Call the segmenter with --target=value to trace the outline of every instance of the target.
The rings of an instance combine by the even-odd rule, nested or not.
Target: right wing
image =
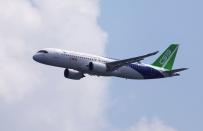
[[[107,63],[106,62],[107,67],[107,71],[113,71],[123,66],[129,65],[129,64],[142,61],[143,60],[145,60],[143,59],[157,54],[159,51],[155,51],[157,52],[150,53],[145,55],[132,58],[123,60],[115,61]]]

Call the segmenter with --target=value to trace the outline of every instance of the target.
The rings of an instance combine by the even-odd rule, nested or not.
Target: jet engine
[[[64,73],[64,77],[70,79],[76,80],[80,80],[81,78],[85,77],[83,73],[75,70],[69,69],[65,69]]]
[[[90,62],[88,65],[88,67],[89,71],[90,71],[94,73],[100,73],[98,74],[106,72],[107,69],[106,64],[97,62]]]

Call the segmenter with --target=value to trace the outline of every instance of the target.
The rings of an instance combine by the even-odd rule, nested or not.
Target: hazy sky
[[[113,78],[110,83],[109,90],[109,97],[110,95],[108,110],[109,117],[108,121],[112,123],[113,127],[124,129],[131,126],[142,118],[148,119],[150,121],[154,119],[159,119],[179,131],[190,131],[192,130],[199,131],[203,130],[202,124],[203,120],[203,106],[202,101],[203,99],[202,72],[201,68],[203,65],[201,54],[203,47],[203,25],[202,27],[203,20],[202,9],[203,2],[200,0],[172,0],[168,1],[156,0],[151,1],[149,0],[102,0],[102,11],[100,20],[100,24],[105,31],[108,32],[108,45],[106,51],[109,56],[120,58],[126,58],[158,50],[162,51],[172,43],[179,43],[180,47],[174,67],[174,68],[189,67],[190,70],[183,72],[181,76],[173,78],[147,81],[136,81]],[[160,54],[144,61],[145,62],[151,64]]]
[[[181,0],[177,1],[173,0],[167,1],[156,0],[152,1],[142,0],[64,0],[0,0],[0,73],[0,131],[47,131],[119,131],[202,131],[203,111],[202,99],[203,101],[201,77],[203,64],[201,56],[203,27],[202,8],[203,2],[199,0],[188,1]],[[181,76],[167,79],[141,81],[116,78],[88,77],[78,81],[67,80],[63,76],[63,69],[45,66],[37,63],[32,60],[32,55],[41,48],[51,47],[90,53],[123,59],[122,58],[133,57],[158,50],[162,51],[170,44],[175,42],[180,44],[180,49],[178,53],[174,68],[189,67],[190,70],[183,72]],[[152,63],[158,56],[147,59],[143,62]]]

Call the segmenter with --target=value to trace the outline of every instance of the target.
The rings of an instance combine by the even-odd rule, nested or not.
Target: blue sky
[[[203,49],[202,43],[203,25],[202,27],[203,19],[202,15],[203,9],[202,7],[203,3],[201,0],[178,0],[180,1],[174,0],[167,1],[157,0],[152,1],[146,0],[102,0],[101,15],[99,22],[102,27],[108,34],[108,44],[106,48],[106,51],[109,56],[117,58],[126,58],[144,54],[158,50],[162,51],[172,43],[180,43],[180,48],[175,63],[174,68],[186,67],[190,68],[190,70],[183,72],[182,76],[173,78],[156,80],[142,81],[127,80],[115,78],[112,78],[109,88],[109,97],[108,118],[109,122],[115,127],[125,129],[143,117],[151,119],[156,118],[160,119],[180,131],[190,131],[192,130],[199,131],[203,130],[202,124],[203,118],[203,106],[202,102],[203,98],[202,91],[202,72],[201,67],[203,66],[201,50]],[[158,56],[158,55],[143,61],[147,63],[152,63]]]

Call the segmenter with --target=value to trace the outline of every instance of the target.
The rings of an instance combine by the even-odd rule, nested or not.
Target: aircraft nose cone
[[[33,60],[38,61],[37,56],[38,55],[34,55],[33,58]]]

